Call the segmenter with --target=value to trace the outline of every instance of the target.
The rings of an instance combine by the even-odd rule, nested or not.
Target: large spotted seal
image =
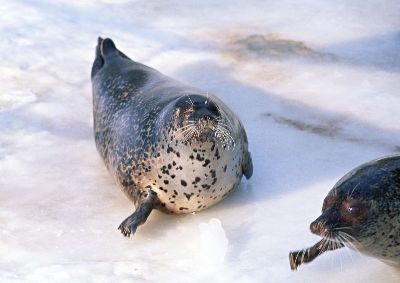
[[[321,241],[310,248],[290,253],[289,257],[291,268],[296,269],[302,263],[311,261],[326,251],[340,248],[347,246],[367,255],[372,256],[392,265],[400,265],[400,155],[393,155],[366,163],[351,171],[342,178],[338,182],[328,194],[324,201],[321,215],[310,226],[310,231],[323,237]]]
[[[134,213],[122,222],[119,228],[126,237],[135,232],[139,224],[143,224],[153,209],[179,214],[200,211],[220,201],[239,184],[242,176],[251,177],[253,168],[245,131],[237,116],[221,101],[216,97],[178,82],[149,67],[133,61],[117,49],[112,40],[99,38],[92,70],[94,129],[96,146],[107,167],[130,199],[134,202],[136,209]]]

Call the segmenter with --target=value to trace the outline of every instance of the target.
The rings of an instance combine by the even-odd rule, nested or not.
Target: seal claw
[[[303,257],[299,255],[303,252],[305,251],[298,251],[296,252],[290,252],[289,255],[289,259],[290,267],[292,271],[297,271],[298,265],[299,267],[302,263],[301,258]]]
[[[148,197],[144,201],[144,202],[140,204],[134,213],[128,217],[120,224],[118,228],[125,237],[130,237],[131,234],[134,235],[139,225],[141,225],[145,223],[148,217],[153,209],[155,205],[158,201],[157,195],[153,190],[149,190]]]
[[[134,213],[126,219],[120,224],[118,228],[125,237],[130,237],[131,234],[134,235],[136,231],[138,226],[141,224]]]

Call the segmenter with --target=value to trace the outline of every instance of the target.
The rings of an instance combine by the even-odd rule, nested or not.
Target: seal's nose
[[[318,219],[314,221],[310,224],[310,229],[312,233],[322,236],[325,236],[328,232],[328,228],[325,221],[322,221]]]
[[[197,114],[197,117],[210,120],[214,119],[219,117],[220,115],[217,105],[213,102],[209,100],[202,103],[195,103],[194,108]]]

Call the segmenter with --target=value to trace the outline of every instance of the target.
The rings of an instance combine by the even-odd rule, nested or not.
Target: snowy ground
[[[314,243],[319,239],[308,231],[308,225],[319,214],[324,196],[339,178],[350,169],[370,159],[400,151],[400,5],[398,1],[294,1],[194,1],[52,1],[17,0],[0,2],[0,225],[0,282],[286,282],[399,282],[400,272],[374,259],[359,255],[347,249],[328,253],[295,272],[289,270],[288,252]],[[133,238],[125,240],[116,229],[120,222],[133,211],[133,207],[117,187],[103,165],[95,149],[92,133],[90,68],[98,35],[111,37],[126,54],[175,78],[218,95],[240,116],[248,132],[255,170],[253,178],[218,205],[198,214],[176,217],[154,212]]]

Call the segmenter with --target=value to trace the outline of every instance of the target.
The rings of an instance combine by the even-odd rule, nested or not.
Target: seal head
[[[170,117],[166,117],[162,115],[158,125],[160,125],[160,129],[168,128],[172,126],[172,129],[180,140],[185,144],[190,144],[198,142],[216,142],[223,148],[229,148],[233,147],[235,138],[231,135],[235,132],[232,126],[234,122],[230,119],[229,114],[219,107],[217,103],[213,101],[210,97],[206,97],[194,94],[186,94],[175,101],[171,106],[173,109],[166,108],[165,113],[171,113]]]
[[[346,246],[391,264],[400,265],[400,154],[370,161],[351,171],[338,181],[325,198],[322,208],[322,213],[310,226],[311,232],[324,238],[322,242],[311,248],[319,248],[319,254],[327,250],[332,250]],[[297,267],[300,263],[295,261],[292,252],[291,263],[292,267]],[[309,257],[305,262],[311,261]]]

